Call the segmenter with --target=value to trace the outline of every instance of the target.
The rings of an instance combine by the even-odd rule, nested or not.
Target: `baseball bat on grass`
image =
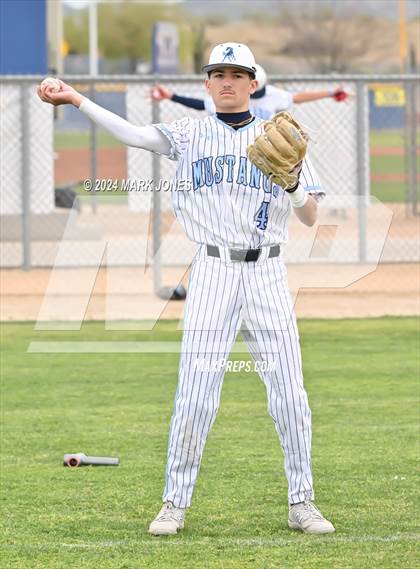
[[[119,466],[119,458],[106,457],[102,457],[88,456],[83,453],[72,453],[64,455],[64,460],[63,465],[72,468],[76,468],[80,466]]]

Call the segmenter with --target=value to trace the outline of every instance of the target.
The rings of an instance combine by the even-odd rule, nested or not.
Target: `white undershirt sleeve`
[[[107,130],[118,140],[128,146],[140,148],[165,155],[170,156],[172,151],[170,143],[164,135],[158,129],[151,125],[145,126],[138,126],[131,123],[119,116],[107,110],[88,99],[86,97],[79,106],[79,110],[81,111],[93,121]]]

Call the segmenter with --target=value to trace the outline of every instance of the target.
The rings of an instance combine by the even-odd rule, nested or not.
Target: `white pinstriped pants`
[[[313,497],[310,450],[311,446],[311,414],[303,382],[299,337],[288,288],[286,268],[280,257],[268,259],[268,248],[264,248],[258,262],[232,262],[227,257],[227,252],[221,249],[221,258],[207,257],[206,246],[201,246],[192,266],[189,282],[184,321],[184,330],[179,370],[179,378],[169,436],[166,478],[163,500],[173,502],[176,507],[186,508],[190,505],[205,443],[217,413],[225,369],[215,369],[220,361],[228,358],[239,329],[255,361],[271,361],[275,366],[274,371],[259,373],[267,389],[268,411],[273,420],[284,451],[289,503],[297,503]],[[197,370],[197,362],[200,358],[206,360],[206,371]]]

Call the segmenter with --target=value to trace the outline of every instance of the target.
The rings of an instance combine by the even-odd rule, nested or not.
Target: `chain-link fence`
[[[37,98],[35,88],[41,77],[3,77],[1,83],[1,237],[1,267],[68,267],[97,266],[102,262],[115,267],[154,263],[155,287],[160,286],[162,267],[188,264],[195,249],[172,217],[170,184],[177,164],[146,151],[125,147],[92,123],[78,110],[69,106],[54,109]],[[270,83],[290,92],[332,90],[339,82],[352,96],[345,102],[337,103],[331,98],[293,106],[293,112],[311,134],[311,156],[329,197],[321,205],[321,225],[331,229],[309,233],[291,218],[290,237],[285,256],[288,262],[376,262],[418,262],[420,257],[418,237],[419,161],[418,139],[419,75],[405,76],[339,76],[271,77]],[[149,95],[151,85],[158,80],[176,93],[202,99],[206,96],[201,77],[160,77],[106,76],[95,79],[73,76],[64,79],[105,107],[137,124],[171,122],[186,115],[200,117],[204,113],[170,101],[153,103]],[[337,226],[342,238],[337,239]],[[338,247],[330,246],[334,239]]]

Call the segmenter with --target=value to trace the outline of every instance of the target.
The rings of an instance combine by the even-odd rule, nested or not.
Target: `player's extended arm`
[[[169,156],[171,152],[171,147],[170,143],[164,135],[156,128],[151,125],[147,126],[138,126],[131,123],[119,116],[94,103],[79,93],[72,87],[60,81],[61,92],[54,93],[48,86],[44,87],[39,86],[37,91],[40,98],[45,102],[51,103],[56,106],[66,104],[72,104],[85,114],[92,120],[110,132],[119,141],[129,146],[141,148]]]
[[[118,140],[128,146],[140,148],[160,153],[161,154],[169,155],[171,151],[171,146],[167,138],[156,128],[151,125],[145,126],[138,126],[131,123],[119,116],[94,103],[85,97],[78,108],[92,120],[104,128],[109,132]]]
[[[181,104],[187,107],[196,109],[197,110],[205,110],[205,105],[204,100],[200,99],[182,96],[175,94],[168,89],[162,85],[157,84],[153,87],[151,91],[151,95],[152,99],[156,101],[160,101],[165,99],[173,101]]]
[[[337,102],[345,101],[350,95],[340,86],[331,91],[329,90],[299,92],[293,94],[293,103],[299,104],[301,103],[310,102],[326,98],[333,98]]]

